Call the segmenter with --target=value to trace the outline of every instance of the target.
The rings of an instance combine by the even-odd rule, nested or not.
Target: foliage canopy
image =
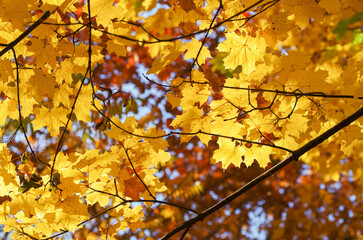
[[[342,239],[360,238],[362,225],[363,149],[362,132],[363,70],[363,2],[358,0],[121,0],[0,0],[0,122],[2,142],[0,146],[0,222],[5,236],[15,239],[52,239],[70,235],[75,239],[128,239],[133,235],[139,239],[170,238],[174,236],[199,239],[249,239],[255,237],[256,232],[268,239],[317,238]]]

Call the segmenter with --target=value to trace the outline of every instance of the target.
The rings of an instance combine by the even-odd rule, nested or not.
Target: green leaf
[[[345,34],[348,29],[348,26],[354,23],[361,21],[363,18],[363,12],[357,12],[351,17],[346,19],[342,19],[337,25],[333,31],[333,33],[337,34],[337,40],[340,40]]]
[[[354,38],[352,43],[355,44],[359,44],[363,42],[363,33],[359,31],[354,31],[353,34],[354,34]]]
[[[28,182],[24,177],[20,175],[19,178],[21,186],[18,189],[18,191],[22,193],[26,193],[28,191],[32,188],[36,188],[35,189],[40,187],[43,185],[42,178],[41,176],[34,174],[33,174],[29,180]]]

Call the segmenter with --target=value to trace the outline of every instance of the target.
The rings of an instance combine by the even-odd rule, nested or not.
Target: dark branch
[[[203,221],[204,218],[210,215],[234,200],[261,182],[265,179],[277,172],[287,165],[293,161],[297,161],[298,158],[324,141],[342,129],[361,117],[363,114],[363,107],[354,113],[331,128],[319,136],[315,138],[300,148],[291,153],[289,157],[288,157],[260,175],[243,186],[232,194],[222,200],[216,204],[207,209],[200,214],[193,218],[187,221],[164,236],[162,240],[170,239],[172,236],[181,231],[189,228],[199,221]]]
[[[0,53],[0,57],[4,54],[9,50],[13,48],[23,39],[27,36],[36,28],[41,24],[50,16],[50,13],[51,12],[47,11],[42,15],[43,16],[39,19],[25,31],[17,38],[6,46]]]
[[[35,152],[32,147],[26,133],[23,122],[23,117],[21,111],[20,91],[20,84],[19,67],[19,63],[14,48],[11,48],[16,66],[16,78],[17,104],[18,111],[19,117],[19,126],[17,129],[17,131],[20,127],[22,131],[25,139],[30,150],[35,159],[40,162],[44,165],[49,167],[51,166],[47,163],[41,160],[36,156]],[[16,133],[15,131],[14,135],[14,137]]]
[[[124,150],[128,160],[132,168],[132,169],[136,176],[143,185],[149,194],[149,196],[155,200],[156,200],[156,197],[152,194],[147,186],[141,178],[134,167],[134,166],[129,156],[128,151],[122,143],[121,144]]]

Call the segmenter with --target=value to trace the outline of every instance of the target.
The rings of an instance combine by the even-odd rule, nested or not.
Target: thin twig
[[[133,170],[133,171],[137,177],[143,185],[151,197],[155,200],[156,200],[156,197],[151,193],[149,189],[143,181],[139,175],[134,167],[134,166],[130,158],[127,150],[123,144],[121,143],[122,146],[126,154],[128,160]]]
[[[69,123],[75,109],[76,104],[82,88],[83,86],[88,73],[90,74],[90,78],[92,78],[91,69],[91,64],[92,44],[91,22],[90,1],[91,0],[88,0],[88,4],[89,20],[88,24],[89,26],[89,35],[88,60],[88,66],[86,72],[81,81],[81,84],[78,90],[71,108],[71,111],[69,115],[63,131],[61,136],[58,142],[57,148],[53,159],[50,175],[50,181],[52,181],[52,178],[55,164],[58,153],[60,152],[63,145],[63,141],[65,134],[66,134]]]
[[[93,105],[98,112],[113,125],[117,128],[130,135],[141,138],[148,139],[157,139],[167,137],[173,135],[181,135],[188,136],[201,134],[206,135],[213,136],[230,139],[233,141],[238,141],[252,144],[270,147],[280,149],[288,152],[292,152],[292,150],[286,148],[281,146],[266,144],[268,143],[263,143],[255,141],[247,140],[242,138],[238,138],[224,135],[206,132],[205,132],[201,130],[194,132],[185,133],[185,132],[170,131],[169,133],[160,135],[158,136],[150,136],[137,134],[125,129],[121,127],[112,120],[101,111],[99,110],[95,104],[93,104]]]
[[[15,48],[11,48],[16,66],[16,73],[17,99],[17,106],[19,117],[19,126],[17,130],[18,130],[20,127],[22,131],[25,139],[30,150],[35,159],[40,162],[44,165],[50,167],[50,164],[46,163],[38,158],[35,153],[35,152],[32,147],[28,138],[22,121],[23,119],[21,111],[20,91],[20,86],[19,67],[19,63],[17,59],[16,53],[14,49]]]

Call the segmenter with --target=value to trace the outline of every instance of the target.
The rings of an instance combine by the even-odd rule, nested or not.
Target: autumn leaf
[[[19,184],[14,177],[16,175],[16,171],[15,167],[16,166],[11,163],[11,155],[9,151],[4,143],[0,143],[0,163],[1,167],[0,174],[1,172],[0,179],[0,183],[2,187],[0,189],[0,196],[4,196],[7,195],[10,190],[16,188],[20,185]]]
[[[256,62],[262,60],[265,53],[266,44],[264,38],[253,37],[242,33],[242,35],[238,35],[235,33],[226,33],[226,41],[222,42],[218,47],[219,51],[228,53],[227,57],[224,58],[224,63],[225,67],[230,69],[234,69],[241,64],[243,73],[248,74],[252,73],[256,68]]]
[[[165,0],[161,1],[147,0],[41,0],[0,0],[0,221],[2,236],[13,239],[48,239],[52,238],[93,239],[221,239],[248,239],[260,233],[275,239],[359,239],[361,234],[363,170],[362,161],[362,78],[363,60],[361,23],[362,5],[360,0],[293,0],[289,1],[245,0]]]
[[[35,94],[39,100],[45,97],[53,98],[55,90],[56,83],[53,77],[45,75],[44,72],[39,69],[34,70],[34,74],[30,80],[30,84],[34,86],[35,86],[36,92],[35,90]]]
[[[242,161],[242,156],[244,155],[245,151],[244,147],[242,146],[237,146],[236,148],[236,142],[234,142],[229,139],[226,139],[222,138],[218,140],[218,144],[220,145],[220,149],[216,150],[213,156],[213,157],[216,161],[217,162],[221,161],[222,163],[222,168],[227,168],[231,163],[235,166],[239,167]]]
[[[66,229],[70,231],[74,231],[77,228],[76,223],[77,223],[84,220],[88,218],[88,215],[87,206],[86,206],[80,202],[79,197],[75,196],[71,196],[63,200],[58,200],[58,202],[54,205],[58,208],[57,209],[55,213],[55,216],[60,225],[61,228]]]
[[[45,107],[40,107],[42,108],[36,108],[34,111],[35,115],[35,119],[32,122],[34,129],[35,130],[39,130],[44,127],[46,127],[52,137],[58,136],[59,132],[59,128],[63,126],[64,126],[67,121],[67,119],[68,111],[65,109],[61,107],[57,108],[53,108],[50,110]]]
[[[208,50],[205,46],[202,46],[202,42],[199,41],[195,39],[193,39],[192,42],[188,42],[184,44],[183,45],[180,50],[182,51],[186,51],[185,56],[184,54],[184,59],[188,59],[195,58],[198,54],[200,47],[201,49],[201,50],[198,57],[198,63],[200,64],[204,64],[206,59],[207,58],[211,58],[210,52]]]
[[[140,193],[145,191],[145,188],[138,178],[136,176],[124,181],[125,187],[125,195],[132,198],[130,199],[137,200],[139,199],[139,195]]]

